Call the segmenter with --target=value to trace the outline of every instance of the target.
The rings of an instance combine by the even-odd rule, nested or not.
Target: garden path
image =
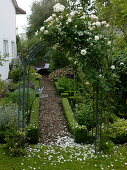
[[[51,144],[55,143],[58,138],[66,136],[70,136],[70,134],[68,132],[67,125],[61,105],[61,100],[59,96],[57,94],[53,81],[49,79],[47,75],[43,75],[42,78],[41,82],[41,86],[43,89],[43,91],[41,95],[40,114],[40,124],[41,134],[40,142],[42,142],[44,144]]]

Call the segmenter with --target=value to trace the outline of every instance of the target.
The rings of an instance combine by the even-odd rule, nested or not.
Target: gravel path
[[[43,91],[41,95],[41,99],[40,114],[40,119],[41,137],[40,142],[42,142],[44,144],[51,144],[55,143],[58,139],[59,138],[67,136],[71,136],[70,135],[68,132],[67,125],[61,105],[61,100],[59,96],[57,94],[52,80],[49,79],[48,76],[43,75],[42,77],[41,86],[43,89]]]

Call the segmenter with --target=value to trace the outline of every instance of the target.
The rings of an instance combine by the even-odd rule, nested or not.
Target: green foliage
[[[73,91],[75,86],[75,80],[68,78],[67,78],[63,76],[64,77],[60,77],[58,80],[58,85],[63,88],[64,88],[65,91]]]
[[[15,125],[17,122],[17,112],[18,110],[17,105],[11,103],[11,104],[3,106],[0,106],[0,143],[5,143],[5,133],[8,128],[8,126],[13,125]]]
[[[39,128],[34,125],[33,126],[32,124],[28,126],[26,137],[27,142],[31,144],[37,144],[39,139]]]
[[[15,124],[15,123],[17,119],[17,109],[18,109],[16,104],[8,104],[10,105],[0,106],[0,130],[3,130],[7,128],[5,127],[9,124]]]
[[[127,141],[127,120],[123,119],[118,119],[118,120],[109,126],[109,138],[115,143],[121,143],[119,144],[126,143]]]
[[[93,110],[92,103],[87,103],[83,104],[76,104],[75,107],[75,116],[77,121],[80,125],[84,125],[87,126],[88,130],[89,130],[93,127],[95,126],[95,120],[93,116]]]
[[[19,89],[16,89],[14,92],[10,93],[9,94],[9,99],[14,103],[20,104],[18,103],[21,102],[19,98]],[[28,110],[31,110],[33,103],[33,102],[35,98],[35,94],[36,94],[35,90],[34,90],[30,88],[29,89],[29,99],[28,106]],[[23,89],[20,89],[20,96],[21,94],[20,98],[23,97]],[[27,99],[27,89],[25,89],[25,94],[24,98]],[[27,109],[27,105],[26,108],[24,109]]]
[[[87,130],[86,126],[80,126],[76,121],[74,117],[74,115],[72,111],[71,106],[70,107],[69,102],[67,98],[62,98],[62,103],[65,114],[65,116],[68,122],[68,127],[69,125],[70,130],[74,136],[75,141],[79,143],[85,143],[87,140]]]
[[[16,127],[11,127],[6,131],[5,136],[5,142],[6,140],[5,148],[7,152],[8,153],[14,156],[21,156],[25,154],[25,131],[23,129],[19,130],[18,131]]]
[[[67,98],[68,97],[68,93],[62,93],[59,95],[63,98]]]
[[[20,78],[23,74],[20,68],[21,67],[14,69],[16,70],[11,70],[9,73],[9,79],[13,79],[14,83],[15,82],[19,81]]]
[[[38,143],[39,137],[39,109],[40,99],[38,98],[36,98],[33,104],[33,105],[30,117],[30,123],[29,123],[26,135],[27,142],[32,143],[30,144],[34,144]]]

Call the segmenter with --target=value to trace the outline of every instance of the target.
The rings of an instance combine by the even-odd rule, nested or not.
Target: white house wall
[[[0,0],[0,54],[3,55],[3,41],[6,40],[8,41],[8,47],[9,57],[5,58],[9,61],[4,62],[4,66],[0,66],[0,74],[2,75],[1,79],[4,80],[8,78],[9,64],[11,60],[11,59],[16,57],[16,15],[15,8],[12,2],[12,0]],[[15,45],[14,44],[15,48],[15,51],[13,57],[12,54],[12,44],[11,46],[12,41]]]

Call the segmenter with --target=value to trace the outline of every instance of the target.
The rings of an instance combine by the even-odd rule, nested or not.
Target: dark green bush
[[[67,98],[62,98],[63,109],[64,109],[65,114],[68,124],[69,128],[73,135],[76,142],[81,143],[86,143],[87,139],[88,141],[87,136],[87,130],[86,126],[83,125],[81,126],[77,123],[74,117],[74,115],[72,111],[71,107]]]
[[[9,79],[13,79],[14,82],[18,82],[22,76],[23,74],[22,69],[21,71],[20,67],[16,68],[15,69],[10,71],[9,74]]]
[[[29,125],[31,126],[28,126],[26,137],[28,143],[33,144],[39,143],[38,142],[39,138],[39,128],[38,127],[34,125]]]
[[[74,88],[76,84],[75,85],[75,80],[73,79],[67,78],[64,76],[63,76],[58,79],[58,83],[59,87],[65,88],[63,89],[66,91],[74,91]]]
[[[93,118],[93,110],[92,103],[87,103],[83,104],[76,104],[75,107],[75,116],[77,121],[80,125],[84,125],[87,126],[88,131],[89,130],[93,127],[95,126],[95,120]]]
[[[119,144],[127,143],[127,120],[123,119],[118,119],[117,121],[110,125],[109,130],[109,139],[111,139],[114,143]]]
[[[8,151],[6,152],[14,156],[21,156],[25,154],[25,139],[26,141],[25,137],[26,135],[24,130],[23,129],[19,130],[14,126],[10,127],[9,128],[6,132],[5,135],[5,142],[6,140],[5,149]]]

